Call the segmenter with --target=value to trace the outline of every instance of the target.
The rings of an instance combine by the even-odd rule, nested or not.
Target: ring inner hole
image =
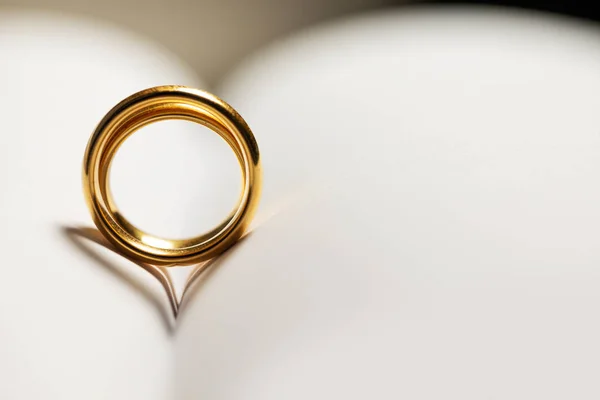
[[[186,239],[198,236],[212,229],[224,220],[236,206],[240,195],[242,184],[241,170],[235,153],[217,133],[199,124],[181,120],[168,120],[147,125],[130,136],[117,151],[111,165],[109,182],[114,201],[119,210],[133,225],[151,235],[171,239]]]

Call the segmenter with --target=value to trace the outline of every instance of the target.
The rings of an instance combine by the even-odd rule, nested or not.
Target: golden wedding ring
[[[258,145],[250,129],[241,116],[229,105],[212,94],[195,89],[179,86],[160,86],[141,91],[127,98],[118,104],[103,118],[90,138],[85,154],[83,165],[83,185],[85,197],[94,222],[101,233],[123,254],[135,260],[155,265],[187,265],[201,262],[213,258],[228,249],[244,234],[256,210],[261,191],[262,175]],[[221,136],[233,150],[239,162],[242,172],[242,191],[237,206],[223,222],[207,233],[188,239],[167,239],[154,236],[142,231],[130,223],[116,208],[109,187],[109,174],[111,163],[118,149],[128,137],[141,128],[151,123],[171,119],[182,119],[202,124]]]

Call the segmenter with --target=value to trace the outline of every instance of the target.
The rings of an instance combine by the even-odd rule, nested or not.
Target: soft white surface
[[[600,298],[600,188],[597,182],[600,170],[600,32],[564,20],[502,11],[472,12],[464,11],[379,15],[307,32],[255,56],[219,92],[250,122],[262,149],[265,174],[265,197],[259,220],[281,210],[263,223],[207,278],[183,313],[178,332],[176,377],[180,398],[233,399],[549,399],[594,399],[599,397],[600,324],[596,315]]]
[[[11,6],[60,11],[85,15],[113,22],[139,33],[167,47],[189,63],[201,77],[211,84],[226,77],[227,73],[244,57],[278,37],[303,27],[332,17],[392,3],[397,4],[398,0],[257,0],[248,1],[228,0],[156,0],[141,2],[137,0],[110,0],[92,1],[70,0],[0,0],[0,7]]]
[[[98,249],[99,255],[151,292],[145,296],[81,251],[62,232],[63,227],[91,225],[81,194],[80,163],[90,131],[108,109],[125,96],[144,87],[171,82],[200,86],[187,69],[166,51],[114,28],[45,15],[0,13],[0,110],[0,237],[3,254],[3,276],[0,285],[0,399],[90,399],[365,399],[598,398],[599,323],[596,318],[600,283],[598,240],[600,192],[597,182],[600,148],[597,114],[600,97],[600,33],[562,20],[504,13],[426,13],[379,15],[308,32],[256,55],[217,92],[241,112],[258,136],[265,169],[265,193],[254,233],[219,262],[190,298],[172,337],[158,310],[164,298],[150,277],[118,257]],[[230,189],[219,186],[236,173],[226,150],[191,126],[167,126],[163,136],[153,128],[147,136],[135,136],[115,166],[114,191],[130,216],[152,230],[182,235],[196,231],[210,213],[221,215],[219,200],[205,203],[206,187],[225,202]],[[190,174],[176,175],[198,144],[203,154],[185,168]],[[184,205],[173,212],[156,212],[171,204]]]
[[[0,399],[172,399],[172,343],[166,323],[159,312],[165,297],[155,281],[139,268],[96,246],[90,245],[106,261],[100,262],[83,253],[63,232],[66,227],[92,226],[81,191],[81,163],[88,138],[96,124],[114,104],[137,90],[160,84],[174,83],[201,86],[188,69],[165,50],[123,31],[89,21],[78,21],[57,15],[10,12],[0,12],[0,163],[0,248],[2,252],[2,277],[0,281]],[[163,139],[152,140],[128,151],[129,168],[137,168],[146,151],[155,154],[170,137],[165,134]],[[165,228],[165,219],[157,219],[152,212],[173,197],[169,192],[158,192],[141,206],[150,224]],[[128,276],[148,291],[145,296],[116,275],[113,269]],[[115,183],[115,190],[125,202],[137,193]],[[138,185],[152,185],[152,178],[166,180],[157,171],[154,176],[141,176]],[[169,182],[187,198],[182,177]],[[163,159],[146,162],[175,162],[180,155],[168,153]]]

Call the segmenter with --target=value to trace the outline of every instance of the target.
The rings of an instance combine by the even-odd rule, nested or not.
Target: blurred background
[[[600,321],[595,317],[600,301],[600,208],[598,110],[600,106],[600,31],[595,6],[573,1],[510,1],[454,2],[373,0],[0,0],[0,242],[6,249],[3,265],[21,266],[27,253],[27,268],[6,268],[0,283],[0,399],[284,399],[329,398],[492,399],[599,399]],[[92,128],[115,103],[138,89],[173,82],[208,89],[230,102],[252,126],[264,157],[265,186],[255,235],[203,286],[177,330],[177,388],[197,396],[165,397],[172,383],[152,377],[171,377],[174,348],[162,310],[162,290],[145,272],[115,254],[93,257],[65,235],[65,228],[93,225],[81,193],[81,159]],[[234,154],[222,140],[199,125],[170,121],[149,127],[151,135],[135,135],[118,152],[111,178],[119,207],[140,228],[166,237],[188,237],[212,228],[236,203],[240,180]],[[435,12],[396,12],[431,7]],[[462,12],[437,12],[459,6]]]
[[[215,85],[244,58],[259,48],[302,28],[328,20],[387,7],[393,8],[433,5],[487,4],[539,10],[591,19],[600,19],[600,14],[594,2],[562,1],[525,1],[511,0],[461,1],[367,0],[262,0],[245,1],[225,0],[149,0],[142,2],[134,0],[106,0],[102,1],[76,0],[0,0],[0,7],[22,7],[83,15],[119,25],[147,37],[169,49],[194,68],[207,84]]]

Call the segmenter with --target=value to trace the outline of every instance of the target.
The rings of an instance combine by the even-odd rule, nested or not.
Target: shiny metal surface
[[[243,235],[254,215],[261,194],[262,175],[258,145],[248,125],[234,109],[222,100],[211,94],[195,89],[179,86],[160,86],[141,91],[127,98],[110,110],[99,124],[89,140],[83,163],[83,189],[90,212],[97,227],[104,237],[115,246],[118,251],[135,261],[160,266],[187,265],[203,262],[220,254],[231,246]],[[187,239],[169,239],[151,235],[134,226],[117,209],[111,195],[108,177],[112,159],[124,141],[142,127],[154,122],[169,119],[184,119],[204,125],[220,135],[229,145],[237,156],[242,172],[242,191],[237,206],[223,222],[207,233]],[[156,182],[159,191],[161,182]]]

